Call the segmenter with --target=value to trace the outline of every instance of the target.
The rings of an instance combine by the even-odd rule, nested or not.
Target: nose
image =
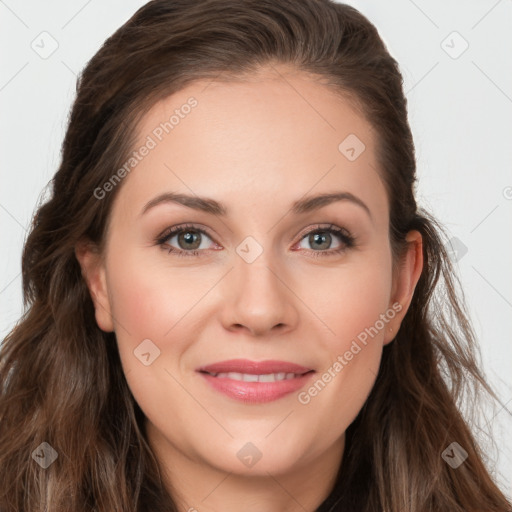
[[[222,319],[225,328],[230,331],[245,331],[253,336],[259,337],[279,332],[281,334],[295,328],[299,318],[297,307],[298,300],[287,282],[287,273],[281,270],[266,257],[264,252],[256,261],[249,263],[241,259],[235,262],[235,266],[223,284],[226,299],[223,304]]]

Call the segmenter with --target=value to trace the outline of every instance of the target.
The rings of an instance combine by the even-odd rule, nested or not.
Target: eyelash
[[[332,250],[309,251],[313,253],[313,257],[323,257],[339,255],[347,250],[356,246],[356,239],[345,229],[339,228],[332,224],[326,227],[317,226],[303,235],[300,239],[301,242],[305,237],[315,233],[333,233],[339,237],[344,244],[339,248]],[[175,226],[166,230],[155,239],[155,243],[163,248],[167,241],[174,236],[184,232],[191,231],[203,234],[210,238],[212,238],[206,231],[190,224]],[[169,246],[165,248],[168,252],[180,257],[189,257],[200,256],[204,249],[197,250],[185,251]]]

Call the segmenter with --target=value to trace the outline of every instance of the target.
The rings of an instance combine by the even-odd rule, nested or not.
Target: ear
[[[106,332],[113,332],[114,328],[111,311],[111,307],[106,278],[105,265],[101,254],[96,245],[88,241],[82,240],[75,247],[75,255],[80,265],[82,271],[82,275],[86,282],[94,304],[96,321],[100,329]]]
[[[391,300],[388,308],[398,311],[394,318],[388,322],[386,330],[384,344],[390,343],[395,337],[400,327],[402,321],[411,303],[415,288],[423,269],[423,249],[422,236],[418,231],[414,230],[409,232],[405,238],[408,243],[405,254],[402,257],[395,275],[393,281]]]

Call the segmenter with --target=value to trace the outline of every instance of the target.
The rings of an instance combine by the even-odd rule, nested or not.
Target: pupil
[[[314,243],[320,243],[321,246],[322,242],[323,240],[324,245],[326,244],[326,240],[328,240],[328,234],[323,234],[317,233],[313,235],[312,234]],[[320,247],[323,248],[328,248],[326,247]],[[327,246],[329,245],[327,242]]]
[[[192,232],[189,231],[185,232],[181,235],[184,239],[186,243],[185,245],[188,244],[193,243],[194,241],[194,237],[198,238],[198,235],[193,233],[193,232]],[[197,244],[197,238],[196,241],[196,245],[193,247],[192,248],[189,244],[189,250],[191,248],[195,249],[201,244]]]

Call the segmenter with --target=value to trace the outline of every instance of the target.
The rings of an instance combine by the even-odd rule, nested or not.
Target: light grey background
[[[491,432],[496,446],[486,448],[490,466],[496,465],[496,477],[508,496],[512,496],[512,452],[510,447],[512,384],[512,266],[512,180],[512,0],[488,0],[457,2],[453,0],[395,0],[387,2],[354,0],[347,2],[357,8],[376,25],[389,50],[400,63],[409,104],[410,121],[415,139],[419,175],[418,204],[432,210],[454,240],[454,253],[474,326],[480,342],[484,369],[507,407],[489,412],[486,431]],[[69,108],[74,98],[76,75],[99,48],[103,41],[144,4],[144,0],[54,0],[45,2],[0,0],[0,72],[0,150],[0,217],[1,235],[0,268],[0,340],[8,333],[22,313],[20,257],[26,231],[40,195],[57,168]]]

